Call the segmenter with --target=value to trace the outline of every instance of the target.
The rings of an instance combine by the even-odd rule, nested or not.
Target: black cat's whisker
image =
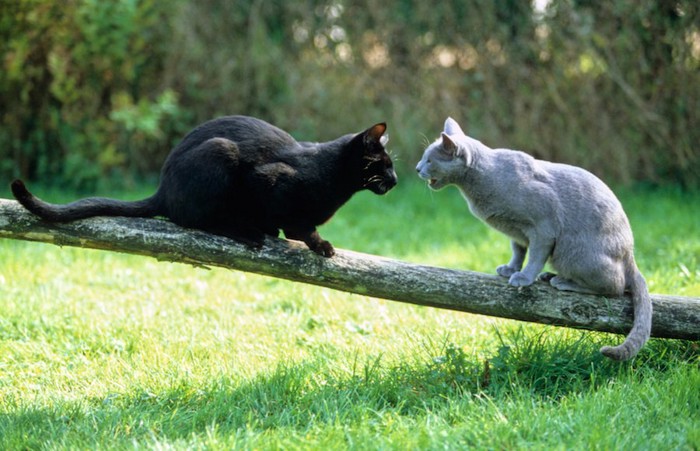
[[[384,182],[384,178],[383,177],[378,175],[374,175],[365,181],[363,187],[366,187],[372,184],[376,183],[380,184]]]

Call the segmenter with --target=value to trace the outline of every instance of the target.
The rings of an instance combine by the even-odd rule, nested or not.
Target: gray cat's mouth
[[[430,179],[429,179],[428,183],[431,187],[432,186],[437,183],[437,179],[433,178],[432,178]]]

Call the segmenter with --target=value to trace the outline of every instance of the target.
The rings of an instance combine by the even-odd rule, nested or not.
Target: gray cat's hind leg
[[[544,282],[548,283],[552,280],[551,279],[557,276],[555,273],[549,272],[543,272],[538,275],[537,280],[541,282]]]
[[[553,276],[549,281],[550,285],[557,289],[561,291],[568,291],[586,294],[599,294],[599,292],[595,290],[585,287],[579,284],[572,280],[559,276]],[[551,274],[550,272],[545,274]]]
[[[551,278],[549,282],[552,286],[562,291],[570,291],[585,294],[608,295],[622,295],[625,288],[625,269],[620,263],[605,256],[590,254],[588,255],[581,255],[576,259],[571,259],[565,262],[560,260],[552,263],[554,267],[560,274]]]

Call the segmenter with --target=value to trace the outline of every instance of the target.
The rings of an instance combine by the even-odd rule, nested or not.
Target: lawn
[[[543,326],[391,302],[239,272],[160,262],[150,258],[0,239],[0,449],[133,449],[456,449],[700,449],[700,353],[698,343],[653,339],[632,362],[618,363],[605,360],[597,351],[601,345],[620,342],[620,336]],[[510,256],[507,239],[473,219],[455,189],[433,193],[408,175],[384,198],[361,192],[319,231],[337,247],[422,263],[491,273]],[[640,189],[619,191],[635,232],[638,263],[653,292],[700,297],[700,194]],[[37,193],[53,201],[70,199],[73,195],[36,187]],[[143,187],[139,193],[99,193],[133,199],[150,190]]]

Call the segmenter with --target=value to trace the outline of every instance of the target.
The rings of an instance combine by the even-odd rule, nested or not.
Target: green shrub
[[[135,177],[156,173],[168,151],[186,131],[201,121],[223,114],[247,114],[261,117],[305,140],[324,140],[362,129],[377,121],[388,121],[394,149],[406,170],[412,167],[426,141],[436,137],[446,116],[451,115],[464,125],[467,132],[495,147],[519,148],[543,158],[582,165],[614,183],[648,182],[698,187],[700,166],[700,34],[698,2],[612,1],[604,4],[553,0],[542,10],[533,10],[529,2],[502,0],[493,2],[452,0],[435,4],[405,0],[267,2],[218,0],[159,2],[152,0],[75,0],[57,3],[46,0],[4,0],[0,15],[0,115],[0,173],[3,177],[50,178],[86,188],[111,175]]]

